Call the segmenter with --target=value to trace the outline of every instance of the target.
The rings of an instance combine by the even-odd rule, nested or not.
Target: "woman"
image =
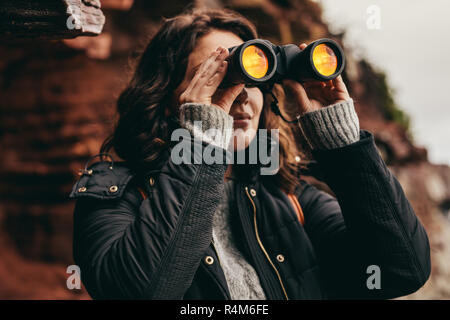
[[[371,132],[360,130],[356,113],[342,78],[306,87],[294,81],[285,81],[284,86],[293,92],[301,129],[324,175],[325,181],[336,195],[337,199],[303,181],[294,166],[296,153],[291,130],[265,106],[271,99],[258,88],[239,85],[226,89],[218,88],[227,70],[228,48],[257,37],[254,26],[242,16],[229,11],[195,11],[167,20],[148,45],[141,58],[133,78],[118,100],[119,120],[113,135],[104,142],[102,153],[112,150],[125,161],[117,164],[108,159],[86,167],[83,175],[74,187],[71,196],[77,199],[74,215],[74,260],[81,268],[82,279],[92,298],[186,299],[312,299],[335,298],[390,298],[412,293],[424,284],[430,273],[429,245],[427,236],[397,181],[378,154]],[[215,153],[225,159],[231,140],[236,154],[246,153],[259,136],[256,129],[279,129],[279,168],[275,175],[262,175],[263,163],[237,164],[175,161],[177,143],[171,140],[172,133],[181,128],[190,132],[189,146],[216,146]],[[378,267],[378,274],[370,280],[372,269]]]

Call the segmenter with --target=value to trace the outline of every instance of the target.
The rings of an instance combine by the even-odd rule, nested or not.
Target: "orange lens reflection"
[[[254,45],[250,45],[244,49],[242,56],[242,63],[245,70],[249,75],[255,78],[260,78],[264,77],[267,73],[268,69],[268,60],[265,54],[261,49]]]
[[[335,73],[337,68],[337,58],[333,50],[327,45],[322,43],[315,47],[313,53],[313,63],[316,69],[321,75],[325,76],[329,76]]]

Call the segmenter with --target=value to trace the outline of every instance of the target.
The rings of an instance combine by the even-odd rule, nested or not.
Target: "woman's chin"
[[[247,148],[255,136],[255,135],[250,132],[246,131],[240,131],[242,132],[234,133],[234,134],[232,138],[233,148],[234,151],[241,151]],[[253,130],[248,130],[251,131]]]

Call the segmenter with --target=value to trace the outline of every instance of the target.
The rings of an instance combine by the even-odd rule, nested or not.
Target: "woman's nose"
[[[239,104],[243,104],[247,101],[248,95],[247,88],[246,90],[245,86],[239,94],[234,101],[234,103]]]

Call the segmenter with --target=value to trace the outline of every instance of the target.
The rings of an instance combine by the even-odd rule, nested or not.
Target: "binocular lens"
[[[251,76],[258,79],[264,77],[267,73],[269,66],[268,58],[267,57],[263,50],[254,45],[250,45],[243,50],[242,57],[242,65],[245,71]]]
[[[337,57],[335,53],[330,47],[323,43],[318,45],[314,49],[312,57],[313,62],[314,66],[319,73],[324,76],[329,76],[333,75],[336,71],[338,64]]]

